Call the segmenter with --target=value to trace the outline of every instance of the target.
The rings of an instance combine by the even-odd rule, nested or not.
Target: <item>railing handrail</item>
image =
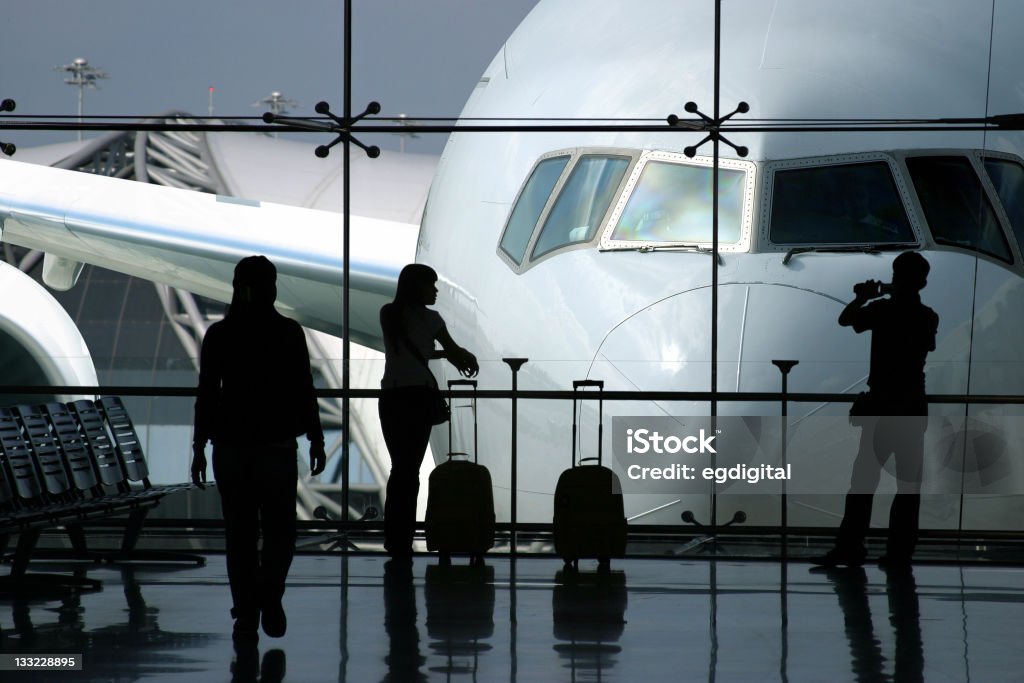
[[[196,397],[196,387],[160,387],[129,385],[0,385],[0,394],[64,394],[179,397]],[[667,401],[780,402],[785,395],[780,392],[632,391],[605,391],[604,396],[607,401],[635,401],[644,400]],[[926,394],[928,404],[1013,405],[1024,404],[1024,395],[976,394]],[[477,398],[484,399],[569,400],[574,396],[571,390],[483,389],[476,392]],[[858,395],[854,393],[840,393],[786,392],[785,397],[787,401],[801,403],[851,403]],[[347,394],[350,398],[379,398],[382,390],[373,388],[344,390],[318,388],[315,395],[326,398],[341,398]],[[473,392],[466,390],[452,390],[452,396],[458,398],[473,396]]]

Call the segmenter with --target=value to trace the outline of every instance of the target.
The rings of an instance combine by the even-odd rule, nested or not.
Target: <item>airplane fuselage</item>
[[[858,392],[868,375],[869,338],[836,324],[856,281],[891,279],[892,260],[901,249],[922,250],[933,269],[921,299],[941,317],[936,350],[927,357],[927,392],[934,394],[1019,394],[1024,387],[1021,344],[1023,260],[1010,217],[1013,189],[995,188],[1000,163],[1022,177],[1020,135],[1006,131],[871,131],[867,132],[747,132],[728,135],[751,150],[746,160],[722,144],[723,180],[731,183],[718,274],[718,391],[779,391],[780,377],[772,359],[800,360],[789,381],[790,392]],[[421,230],[416,258],[440,272],[439,308],[457,339],[479,354],[482,386],[508,387],[511,376],[501,357],[529,357],[518,386],[531,389],[569,389],[573,379],[601,378],[609,389],[660,391],[710,390],[712,257],[694,248],[710,248],[710,227],[698,239],[660,238],[630,202],[652,201],[651,221],[680,210],[667,199],[640,198],[646,167],[706,169],[711,159],[687,159],[681,152],[704,135],[666,127],[665,133],[593,132],[554,135],[454,133],[442,157]],[[926,3],[854,9],[805,3],[729,3],[723,9],[722,112],[746,100],[752,111],[743,118],[774,119],[979,117],[1024,110],[1007,67],[1020,53],[1008,34],[996,29],[989,63],[990,16],[965,7],[931,9]],[[691,100],[710,113],[713,94],[712,3],[645,3],[637,7],[545,2],[528,17],[491,64],[461,115],[466,118],[572,117],[662,120]],[[529,400],[520,406],[520,514],[546,519],[557,473],[570,464],[569,405]],[[611,200],[589,228],[549,240],[543,234],[586,159],[620,159],[624,170],[609,180]],[[942,192],[961,181],[943,174],[968,174],[986,204],[963,240],[939,220]],[[497,487],[508,486],[508,406],[483,407],[483,458],[491,463]],[[853,430],[836,441],[821,474],[841,493],[858,434]],[[709,406],[647,403],[609,405],[611,415],[700,415]],[[964,524],[994,527],[1014,523],[984,502],[966,502]],[[842,510],[817,500],[802,507],[797,519],[808,524],[833,524]],[[925,511],[934,526],[954,524],[960,502],[939,498]],[[721,404],[720,415],[777,415],[779,404]],[[541,193],[528,228],[515,228],[517,203],[533,191]],[[638,496],[627,513],[639,516],[670,501],[671,496]],[[797,405],[796,415],[845,415],[845,405]],[[847,195],[806,197],[808,216],[795,213],[792,197],[824,188]],[[675,521],[689,500],[642,518],[644,522]],[[710,172],[703,173],[678,192],[710,195]],[[872,187],[878,217],[858,205],[855,187]],[[761,506],[752,524],[778,524],[777,502]],[[589,31],[573,31],[583,11],[605,18]],[[964,406],[935,406],[931,415],[964,415]],[[692,215],[665,229],[685,234]],[[558,178],[532,187],[527,180],[547,173]],[[600,191],[565,201],[598,203]],[[850,174],[818,181],[811,174]],[[710,225],[710,203],[700,209]],[[869,253],[834,253],[864,247]],[[512,229],[528,236],[509,240]]]
[[[571,133],[454,133],[442,155],[423,216],[414,257],[440,273],[438,305],[454,337],[480,358],[483,389],[511,385],[502,357],[528,357],[518,384],[525,389],[567,390],[576,378],[604,379],[609,390],[710,391],[713,290],[717,303],[717,390],[747,392],[778,391],[781,378],[772,360],[797,360],[789,391],[851,394],[862,390],[868,374],[868,336],[838,326],[837,319],[858,281],[890,281],[894,255],[910,248],[924,253],[932,269],[921,300],[940,316],[935,350],[926,359],[929,394],[1023,395],[1024,149],[1020,132],[992,127],[961,130],[939,122],[922,131],[883,123],[897,120],[975,119],[1024,111],[1020,3],[863,2],[842,4],[812,0],[722,2],[721,97],[716,107],[713,1],[542,0],[500,50],[461,112],[464,120],[589,119],[612,127]],[[4,240],[47,251],[55,281],[69,286],[80,262],[94,263],[222,299],[230,298],[231,268],[240,256],[262,252],[279,264],[279,308],[305,324],[335,334],[340,331],[341,255],[337,214],[207,195],[0,162],[0,214]],[[1024,484],[1015,444],[1024,442],[1010,407],[932,406],[937,427],[926,435],[930,463],[982,481],[978,496],[941,488],[924,505],[923,525],[938,528],[1016,528]],[[357,215],[353,204],[350,339],[380,348],[376,310],[392,296],[397,269],[412,256],[410,220]],[[821,495],[791,496],[789,524],[837,524],[858,433],[845,422],[848,403],[791,405],[799,440],[822,451],[811,473]],[[556,475],[571,463],[569,404],[536,399],[519,405],[519,520],[548,521]],[[712,151],[708,143],[692,159],[683,153],[705,133],[667,125],[655,132],[615,131],[624,120],[658,125],[693,101],[708,116],[732,112],[741,100],[751,108],[731,121],[760,123],[759,130],[725,131],[725,138],[750,150],[742,159],[727,142],[720,143],[718,288],[712,290]],[[492,469],[500,520],[509,518],[509,412],[506,400],[481,405],[481,460]],[[642,522],[676,522],[687,507],[707,522],[710,495],[631,494],[626,513]],[[741,507],[753,526],[774,525],[781,519],[776,496],[719,496],[719,520]],[[702,416],[708,403],[640,402],[608,404],[607,416]],[[775,415],[779,403],[720,402],[720,415]],[[958,428],[966,414],[994,419],[990,431]],[[592,412],[583,414],[584,449],[593,449]],[[793,119],[805,122],[800,132],[767,129]],[[456,438],[468,439],[469,422],[456,415]],[[823,129],[842,120],[859,122],[861,130]],[[434,454],[444,456],[443,430],[435,430]],[[990,472],[997,472],[999,488],[985,489]]]

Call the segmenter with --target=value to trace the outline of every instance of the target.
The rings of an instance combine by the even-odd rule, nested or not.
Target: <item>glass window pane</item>
[[[779,245],[804,244],[867,244],[916,242],[888,163],[879,161],[857,164],[835,165],[776,171],[774,178],[769,239]]]
[[[615,240],[649,242],[697,244],[712,242],[712,171],[710,167],[655,161],[647,163],[618,221],[611,238]],[[722,244],[739,242],[742,225],[745,173],[739,170],[721,168],[719,174],[719,239]]]
[[[521,263],[535,226],[552,191],[568,161],[568,155],[543,160],[535,168],[521,193],[511,214],[500,244],[502,250],[517,263]]]
[[[1007,214],[1020,247],[1024,249],[1024,167],[1013,161],[992,158],[984,160],[985,167]]]
[[[1008,262],[1012,261],[1006,240],[993,209],[970,162],[966,157],[953,156],[949,157],[922,157],[908,158],[906,162],[926,218],[936,242],[976,250]]]
[[[535,258],[567,244],[590,241],[593,237],[614,197],[620,182],[629,164],[629,158],[615,157],[585,156],[577,163],[548,216],[533,252]]]

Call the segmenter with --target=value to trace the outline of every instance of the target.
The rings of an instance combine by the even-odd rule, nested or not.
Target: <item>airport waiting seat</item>
[[[19,405],[13,409],[22,431],[22,435],[29,448],[39,483],[48,503],[52,505],[64,504],[69,512],[75,512],[81,517],[107,512],[130,505],[131,501],[100,495],[87,484],[95,484],[95,476],[90,472],[81,470],[80,457],[74,456],[70,457],[53,426],[45,407],[41,405]],[[80,468],[76,471],[70,466],[72,461]],[[84,490],[78,487],[79,481],[87,486]]]
[[[117,500],[117,496],[113,496],[105,490],[100,476],[102,456],[95,456],[77,418],[67,405],[59,402],[50,402],[39,407],[51,427],[53,437],[59,446],[66,469],[70,475],[72,484],[82,498],[105,498],[109,500]],[[109,483],[116,485],[117,477],[113,474]],[[107,449],[111,457],[116,461],[112,447]],[[97,450],[103,450],[101,445]]]
[[[105,425],[104,419],[94,401],[82,399],[68,403],[67,407],[75,421],[75,426],[88,450],[93,467],[103,489],[125,494],[132,492],[117,451]]]
[[[10,411],[0,408],[0,552],[5,548],[10,536],[28,528],[51,523],[55,516],[43,509],[30,507],[26,507],[20,502],[14,482],[13,471],[6,455],[11,450],[25,448],[15,417]]]
[[[61,497],[79,509],[78,520],[66,519],[64,525],[72,544],[72,551],[49,549],[35,552],[35,557],[42,559],[107,559],[111,553],[88,550],[82,524],[93,518],[132,513],[142,508],[155,506],[159,501],[160,495],[140,494],[131,491],[105,490],[98,477],[98,468],[78,420],[65,404],[53,402],[34,406],[17,406],[14,410],[18,417],[39,469],[46,474],[45,487],[50,495]]]
[[[139,550],[136,546],[148,512],[167,494],[192,488],[192,483],[152,486],[140,439],[122,402],[114,396],[95,401],[84,400],[0,409],[0,542],[1,554],[14,534],[18,539],[11,576],[0,582],[32,591],[24,572],[30,558],[150,562],[184,562],[205,565],[204,557],[193,553]],[[90,521],[128,514],[128,521],[118,550],[88,550],[83,526]],[[63,527],[71,538],[72,551],[34,549],[42,529]],[[87,581],[81,588],[98,587],[98,582]],[[51,582],[69,578],[58,574]]]
[[[142,487],[133,490],[144,492],[149,492],[161,495],[195,489],[195,484],[187,482],[159,485],[152,485],[149,480],[149,471],[140,440],[127,410],[119,397],[107,396],[96,401],[96,405],[105,422],[107,430],[111,437],[111,443],[129,486],[135,484]]]
[[[165,495],[194,488],[191,482],[164,486],[153,486],[148,479],[149,473],[142,447],[132,422],[120,399],[116,397],[106,397],[97,401],[80,400],[69,403],[67,407],[77,422],[83,441],[88,447],[101,484],[124,498],[158,502]],[[151,505],[142,505],[129,511],[128,524],[123,535],[120,550],[103,554],[107,561],[186,562],[204,565],[205,557],[192,553],[139,550],[136,545]]]
[[[160,491],[165,494],[195,488],[191,482],[157,486],[153,486],[149,480],[149,471],[140,441],[129,414],[120,398],[115,396],[106,396],[95,402],[105,420],[127,480],[142,485],[143,490]]]
[[[28,574],[27,568],[42,530],[80,521],[87,517],[106,514],[107,509],[97,504],[83,504],[72,499],[67,479],[54,464],[51,453],[47,453],[42,465],[36,461],[35,454],[16,411],[0,407],[0,469],[3,473],[3,479],[0,483],[0,549],[6,549],[11,536],[17,535],[18,541],[13,555],[11,573],[0,578],[0,593],[32,593],[55,590],[97,590],[101,584],[96,580],[57,574]]]
[[[18,533],[19,544],[14,554],[13,577],[23,577],[29,559],[85,559],[110,561],[183,562],[203,565],[206,559],[196,554],[138,550],[136,546],[146,515],[166,494],[183,487],[152,487],[149,483],[141,448],[137,446],[132,458],[137,464],[131,469],[123,464],[121,453],[102,412],[94,401],[83,400],[69,404],[53,403],[0,410],[0,456],[5,474],[0,491],[0,553],[4,550],[11,535]],[[119,550],[91,550],[87,548],[83,527],[87,522],[127,514],[128,519]],[[63,526],[71,540],[72,550],[35,549],[41,530]],[[143,473],[144,487],[132,488],[128,473]],[[121,426],[123,432],[125,419],[133,435],[134,430],[125,412]],[[25,580],[8,580],[24,588]],[[10,497],[2,495],[5,487],[11,491]],[[83,587],[98,587],[98,582],[91,582]]]
[[[53,521],[62,521],[105,513],[108,507],[103,501],[84,501],[76,498],[72,491],[67,474],[64,468],[58,446],[49,434],[45,422],[34,408],[19,405],[16,409],[4,409],[0,415],[0,451],[7,467],[20,508],[27,511],[34,510]]]
[[[79,400],[67,404],[53,403],[43,406],[58,438],[70,467],[79,473],[80,480],[75,483],[82,490],[89,490],[95,495],[116,499],[144,501],[157,500],[163,496],[161,492],[132,488],[119,452],[107,428],[102,414],[94,402],[90,400]]]

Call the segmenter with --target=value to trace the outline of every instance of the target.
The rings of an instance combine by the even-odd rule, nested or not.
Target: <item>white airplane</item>
[[[709,146],[692,158],[683,153],[700,135],[665,126],[665,132],[454,133],[441,158],[418,234],[399,224],[354,214],[352,221],[352,340],[380,348],[376,311],[390,296],[399,267],[412,258],[433,265],[440,274],[438,307],[456,338],[482,360],[481,388],[508,388],[511,377],[501,357],[528,357],[518,385],[525,389],[568,389],[575,378],[604,379],[607,389],[708,391],[710,371],[711,241]],[[718,387],[720,391],[778,391],[781,381],[772,359],[799,359],[788,389],[795,392],[860,392],[867,375],[868,339],[835,324],[855,281],[890,279],[893,256],[904,248],[924,251],[933,268],[922,299],[941,316],[936,350],[927,357],[929,394],[1024,394],[1024,295],[1024,151],[1019,131],[901,130],[865,132],[734,132],[727,136],[750,150],[745,159],[721,145]],[[748,101],[751,110],[733,120],[785,120],[981,118],[1024,111],[1019,32],[1024,10],[1018,3],[861,2],[731,0],[722,4],[722,113]],[[340,220],[337,214],[208,196],[4,161],[0,166],[2,240],[47,251],[47,283],[71,287],[80,262],[92,263],[228,301],[232,266],[244,254],[264,253],[279,265],[281,310],[311,327],[337,334],[340,328]],[[713,111],[713,1],[648,0],[642,2],[542,0],[498,52],[462,111],[463,118],[573,117],[663,120],[689,101]],[[812,485],[788,497],[790,525],[835,526],[858,433],[844,426],[848,405],[791,404],[794,425],[804,424],[794,449],[818,449]],[[540,400],[520,402],[519,520],[550,520],[553,483],[569,462],[569,407]],[[1010,452],[1016,436],[1012,409],[998,406],[969,411],[1001,421],[1000,489],[966,497],[947,491],[925,499],[922,528],[1016,529],[1024,474]],[[499,519],[508,519],[509,402],[485,401],[481,406],[481,458],[494,476]],[[711,496],[652,493],[627,497],[627,514],[637,523],[676,523],[685,508],[707,522]],[[933,467],[964,453],[955,428],[964,406],[932,407],[940,426],[928,432]],[[718,495],[718,520],[744,509],[751,525],[773,526],[781,520],[774,496]],[[608,404],[607,415],[706,415],[708,403],[629,402]],[[778,403],[722,403],[720,415],[777,415]],[[432,443],[437,454],[446,452],[442,428]],[[459,438],[467,438],[468,423],[458,421]]]

